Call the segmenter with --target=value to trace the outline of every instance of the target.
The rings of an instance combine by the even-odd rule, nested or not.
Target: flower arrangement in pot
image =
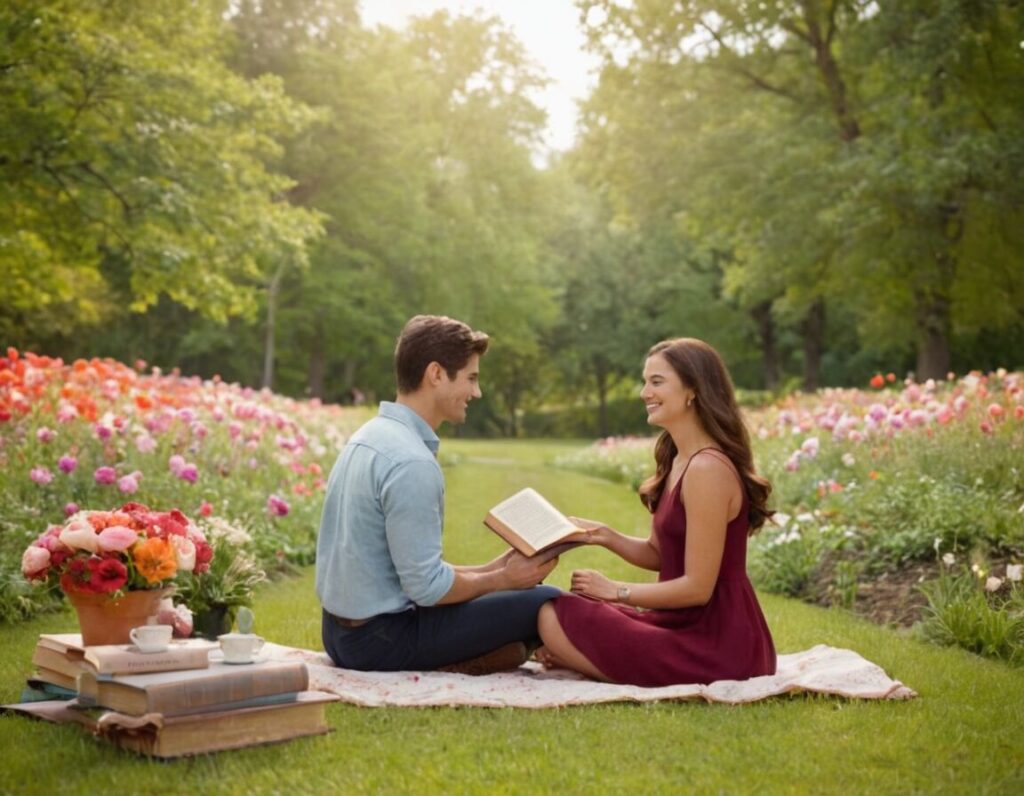
[[[85,645],[127,643],[129,630],[156,615],[160,601],[180,577],[207,571],[215,552],[199,527],[178,510],[155,511],[139,503],[127,503],[118,509],[107,511],[79,511],[61,525],[52,525],[24,551],[21,570],[28,580],[37,583],[57,583],[76,609]]]
[[[214,553],[208,568],[202,571],[194,571],[180,580],[178,586],[178,599],[193,613],[194,634],[215,640],[221,634],[230,632],[239,609],[244,606],[251,606],[255,587],[266,580],[266,574],[259,566],[250,550],[252,539],[248,532],[219,517],[210,517],[202,521],[202,529],[214,546]]]

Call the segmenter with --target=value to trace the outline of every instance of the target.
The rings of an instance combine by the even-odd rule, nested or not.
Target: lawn
[[[612,705],[537,711],[478,709],[367,709],[337,704],[329,708],[330,736],[174,762],[150,762],[102,745],[76,730],[8,716],[0,718],[0,793],[240,793],[407,792],[496,793],[683,792],[940,792],[1015,793],[1024,790],[1024,672],[959,651],[917,642],[907,633],[876,626],[839,610],[819,608],[785,598],[764,595],[763,606],[780,652],[796,651],[820,643],[853,648],[920,693],[910,703],[855,702],[817,697],[782,698],[744,707],[698,704]],[[473,564],[500,552],[501,542],[479,522],[488,507],[520,486],[535,485],[566,512],[600,518],[627,532],[644,533],[648,519],[635,496],[624,486],[548,466],[554,457],[572,448],[569,444],[446,440],[442,446],[448,482],[446,547],[450,561]],[[300,576],[265,586],[256,600],[257,630],[277,643],[318,647],[319,618],[310,569]],[[0,700],[15,700],[26,675],[36,634],[75,630],[73,615],[48,614],[2,630]],[[565,587],[572,566],[594,566],[620,577],[642,578],[601,550],[578,550],[566,555],[551,582]]]

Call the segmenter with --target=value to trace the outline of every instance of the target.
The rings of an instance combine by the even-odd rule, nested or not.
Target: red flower
[[[96,591],[90,579],[90,569],[85,559],[81,558],[73,558],[60,579],[60,584],[63,591],[68,592],[80,592],[95,593]]]
[[[880,374],[877,374],[871,378],[870,382],[870,386],[874,388],[879,389],[883,387],[885,383],[884,377]]]
[[[212,546],[208,542],[195,540],[194,542],[196,549],[196,563],[193,572],[196,574],[201,574],[209,569],[210,562],[214,553]]]
[[[88,560],[90,572],[90,582],[94,591],[98,593],[110,593],[118,590],[127,582],[128,572],[124,564],[118,558],[108,558],[100,559],[93,557]]]

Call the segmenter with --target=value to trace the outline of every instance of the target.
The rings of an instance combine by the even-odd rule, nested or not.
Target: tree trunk
[[[820,385],[820,377],[821,359],[824,348],[824,342],[826,309],[824,299],[819,297],[811,306],[802,324],[804,359],[804,391],[811,392],[817,390]]]
[[[276,311],[281,279],[286,265],[280,264],[276,270],[268,288],[267,309],[267,322],[265,340],[264,362],[262,382],[262,387],[272,389],[274,377],[275,340]]]
[[[309,395],[323,400],[327,357],[324,337],[322,319],[315,322],[313,336],[310,347],[307,390]]]
[[[762,356],[762,365],[764,385],[767,390],[777,390],[781,380],[779,357],[775,333],[775,324],[771,315],[771,302],[763,302],[752,309],[751,314],[757,326],[758,333]]]
[[[916,307],[919,336],[915,378],[919,381],[930,379],[943,380],[949,371],[951,362],[949,337],[951,328],[950,303],[945,296],[937,293],[918,291],[916,295]]]
[[[595,378],[598,394],[599,401],[598,414],[598,429],[599,435],[601,438],[610,436],[610,431],[608,414],[607,399],[608,386],[607,383],[607,369],[602,361],[598,360],[595,363]]]

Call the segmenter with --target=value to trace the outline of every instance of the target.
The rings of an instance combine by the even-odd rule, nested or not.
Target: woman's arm
[[[577,526],[587,531],[587,544],[593,544],[605,547],[632,565],[645,569],[656,571],[660,569],[660,552],[653,532],[647,540],[625,535],[599,522],[576,517],[569,517]]]
[[[710,599],[717,581],[724,549],[727,524],[737,513],[742,502],[740,488],[735,476],[724,463],[711,456],[696,457],[686,473],[681,496],[687,508],[687,535],[685,552],[686,574],[676,579],[659,583],[623,583],[614,581],[594,570],[581,570],[573,572],[571,590],[575,593],[606,601],[617,601],[620,586],[629,587],[629,597],[622,602],[633,606],[656,609],[674,609],[706,604]]]

